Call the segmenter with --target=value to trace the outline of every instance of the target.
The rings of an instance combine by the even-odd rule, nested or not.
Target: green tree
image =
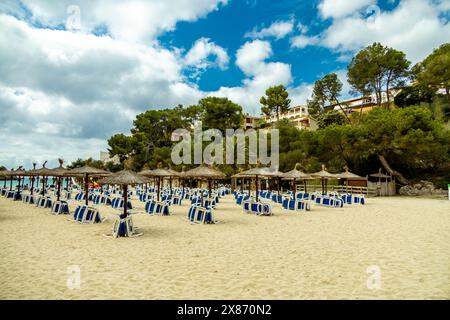
[[[205,129],[217,129],[223,132],[227,129],[237,129],[241,127],[244,119],[242,111],[242,107],[226,98],[212,97],[208,97],[200,100],[194,110],[200,115]]]
[[[94,168],[103,169],[104,171],[105,167],[102,161],[98,160],[94,160],[93,158],[83,159],[79,158],[73,162],[69,165],[67,167],[68,169],[72,169],[85,166],[89,166]]]
[[[450,104],[450,42],[442,45],[420,63],[416,65],[413,69],[414,74],[418,82],[423,85],[432,88],[436,91],[442,88],[445,90],[448,103]]]
[[[320,110],[324,110],[326,105],[337,105],[341,110],[345,119],[349,122],[350,120],[348,116],[346,111],[342,105],[339,100],[339,95],[340,97],[343,85],[336,73],[326,74],[322,79],[316,81],[314,85],[312,96],[312,101],[314,101],[320,106]]]
[[[397,107],[403,108],[409,106],[419,105],[423,103],[431,103],[433,100],[434,94],[432,90],[427,87],[423,86],[419,86],[411,86],[403,88],[401,92],[395,97],[394,102]]]
[[[334,124],[338,125],[342,125],[348,122],[348,118],[345,117],[343,113],[336,110],[334,110],[327,112],[323,113],[319,116],[317,121],[318,123],[318,127],[320,128],[324,128]]]
[[[377,98],[378,105],[381,106],[382,100],[382,92],[386,92],[387,104],[390,105],[390,90],[398,86],[402,86],[409,74],[410,62],[406,59],[406,55],[402,52],[389,47],[384,46],[379,43],[374,43],[359,52],[352,60],[348,68],[348,81],[354,90],[364,95],[371,93],[375,93]]]
[[[268,88],[265,93],[265,96],[261,97],[260,102],[262,106],[261,110],[265,114],[269,116],[274,113],[275,113],[277,117],[278,122],[280,114],[286,112],[289,108],[291,101],[288,97],[289,95],[286,89],[283,85],[279,85],[272,87]]]
[[[130,155],[131,157],[134,151],[135,139],[131,136],[127,136],[123,134],[117,134],[108,139],[108,147],[109,145],[108,151],[111,157],[117,155],[119,158],[121,163],[126,160]]]
[[[133,143],[134,147],[135,160],[141,168],[147,161],[149,161],[154,149],[162,147],[169,147],[172,145],[171,136],[174,130],[181,128],[189,128],[189,124],[183,117],[183,108],[178,107],[174,109],[149,110],[136,116],[136,118],[133,122],[134,126],[131,130],[134,141]]]

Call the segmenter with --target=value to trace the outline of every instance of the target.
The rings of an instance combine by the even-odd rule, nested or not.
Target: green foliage
[[[268,88],[265,93],[265,96],[261,97],[260,102],[262,106],[261,110],[265,115],[270,115],[275,113],[278,120],[280,113],[286,112],[289,108],[291,101],[288,97],[289,95],[286,89],[283,85],[280,85]]]
[[[68,169],[72,169],[85,166],[89,166],[94,168],[103,169],[104,171],[105,167],[102,161],[98,160],[94,160],[93,158],[89,158],[84,160],[80,158],[78,159],[67,166]]]
[[[242,112],[242,107],[226,98],[208,97],[207,98],[201,99],[198,104],[194,108],[198,113],[205,129],[216,129],[220,130],[224,133],[226,129],[237,129],[241,127],[244,118]]]
[[[420,63],[413,68],[414,75],[418,82],[424,86],[430,87],[436,90],[444,87],[449,104],[450,102],[450,42],[442,45]]]
[[[117,134],[108,139],[108,143],[109,147],[108,149],[110,156],[118,156],[121,162],[122,162],[127,158],[133,154],[134,148],[136,142],[133,136],[126,136],[123,134]]]
[[[333,111],[326,112],[321,114],[318,118],[318,127],[320,128],[324,128],[334,124],[338,125],[342,125],[346,123],[347,119],[346,118],[342,112],[335,110],[331,110]]]
[[[403,85],[409,73],[410,62],[406,59],[406,55],[402,52],[385,46],[379,43],[374,43],[359,52],[352,60],[348,68],[348,80],[354,91],[358,92],[364,95],[376,93],[378,105],[381,105],[382,99],[382,92],[385,91],[389,102],[390,97],[389,93],[390,89]]]
[[[375,171],[381,165],[377,157],[382,154],[392,167],[409,177],[416,178],[431,176],[444,176],[450,162],[450,132],[443,127],[442,122],[434,119],[430,109],[422,107],[409,107],[402,109],[387,110],[378,108],[363,115],[360,123],[356,124],[332,125],[321,128],[316,131],[299,130],[286,124],[280,125],[280,170],[291,170],[298,161],[304,170],[311,172],[319,170],[322,163],[326,164],[330,171],[342,171],[346,164],[352,171],[363,176]]]
[[[419,105],[423,103],[430,103],[433,101],[434,93],[431,89],[425,86],[410,86],[402,89],[402,91],[395,97],[394,101],[396,106],[402,108],[409,106]]]

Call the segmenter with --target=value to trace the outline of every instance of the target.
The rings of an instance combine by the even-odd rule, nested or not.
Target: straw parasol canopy
[[[69,176],[74,176],[78,177],[83,176],[85,180],[85,191],[86,195],[85,204],[88,205],[88,199],[89,197],[88,192],[89,176],[94,177],[102,177],[110,175],[111,173],[107,171],[100,169],[94,168],[90,166],[84,166],[82,167],[75,168],[67,172],[68,177]]]
[[[128,185],[144,184],[148,182],[148,178],[138,174],[130,170],[123,170],[107,177],[102,178],[99,183],[106,184],[115,184],[122,185],[123,189],[124,199],[124,213],[122,218],[127,217],[128,193]]]
[[[226,177],[224,173],[214,168],[205,165],[201,165],[193,169],[186,171],[184,174],[185,177],[195,178],[214,179],[223,179]]]
[[[102,178],[99,182],[102,184],[109,184],[126,185],[130,185],[143,184],[148,183],[149,179],[146,177],[134,172],[130,170],[123,170],[121,171],[106,177]]]
[[[345,181],[346,189],[348,193],[348,181],[351,180],[367,180],[367,178],[366,177],[362,177],[353,173],[349,172],[348,168],[349,167],[345,166],[345,172],[337,174],[336,175],[337,178],[340,179],[344,179]]]
[[[206,179],[208,183],[208,195],[210,198],[211,194],[211,180],[217,180],[226,178],[225,174],[219,170],[209,166],[205,165],[201,165],[193,169],[189,170],[184,173],[184,176],[189,178]],[[202,204],[203,202],[203,196],[202,198]]]
[[[45,167],[47,162],[46,160],[41,167],[43,168],[30,170],[28,171],[28,175],[33,176],[42,176],[42,190],[41,194],[44,195],[45,195],[45,190],[46,178],[44,177],[52,176],[53,174],[52,170]]]
[[[53,176],[58,177],[62,177],[68,175],[68,173],[71,171],[68,169],[63,167],[64,160],[62,159],[58,159],[60,166],[52,169],[51,170]]]
[[[283,174],[283,180],[292,180],[293,182],[293,196],[295,200],[296,187],[297,183],[296,185],[297,180],[303,180],[304,184],[305,191],[306,193],[306,180],[313,179],[309,174],[304,173],[304,172],[297,169],[300,165],[299,163],[296,163],[294,169],[290,171]]]
[[[324,164],[322,164],[322,170],[318,172],[314,173],[311,174],[312,177],[321,179],[322,191],[323,194],[325,194],[325,186],[327,185],[327,181],[330,179],[337,179],[337,176],[327,171]]]
[[[240,177],[255,177],[256,193],[256,201],[258,201],[258,179],[259,177],[268,178],[280,178],[284,175],[283,174],[282,172],[278,171],[278,168],[264,167],[257,167],[238,173],[242,176]],[[250,185],[249,187],[249,194],[250,192]]]
[[[163,169],[162,167],[162,163],[158,163],[158,168],[153,170],[145,170],[140,172],[139,174],[146,177],[152,177],[156,179],[157,179],[157,196],[158,202],[160,199],[160,189],[161,179],[165,178],[166,177],[173,177],[175,176],[173,172],[172,172],[167,169]]]
[[[52,169],[51,170],[53,174],[54,177],[57,177],[57,187],[58,185],[57,192],[57,201],[61,200],[60,199],[61,187],[61,177],[67,176],[69,170],[63,167],[64,160],[62,159],[58,159],[59,163],[59,167]]]

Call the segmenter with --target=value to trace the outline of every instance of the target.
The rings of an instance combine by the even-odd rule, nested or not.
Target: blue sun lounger
[[[276,203],[282,204],[283,198],[281,194],[272,194],[272,200],[275,204]]]
[[[75,195],[75,200],[77,201],[81,201],[86,199],[85,197],[85,193],[83,192],[81,192]]]
[[[272,215],[272,207],[268,204],[261,202],[257,202],[253,200],[245,200],[247,201],[243,201],[243,212],[246,213],[250,213],[258,215],[265,215],[269,216]]]
[[[36,207],[43,208],[51,208],[52,206],[52,201],[50,197],[48,196],[39,196],[36,201]]]
[[[86,206],[87,205],[78,205],[74,213],[74,219],[76,222],[83,223],[91,224],[98,223],[102,222],[103,220],[100,215],[98,209]]]
[[[189,208],[188,215],[188,219],[191,223],[206,224],[213,224],[217,222],[213,219],[213,214],[211,209],[195,205],[193,205]]]
[[[305,201],[292,199],[288,198],[285,198],[282,205],[283,209],[297,211],[309,211],[310,209],[310,207],[309,202]]]
[[[55,201],[51,209],[51,213],[56,215],[63,214],[69,214],[69,207],[67,202],[65,201]]]
[[[22,202],[25,203],[31,204],[35,204],[35,202],[34,195],[33,197],[30,193],[29,195],[24,195],[22,198]]]
[[[138,228],[135,227],[131,216],[127,216],[126,218],[122,218],[120,215],[115,221],[113,226],[113,230],[112,237],[116,238],[123,237],[137,237],[142,235],[142,233],[138,233],[137,230]]]
[[[115,209],[119,209],[124,207],[124,199],[119,197],[115,198],[114,197],[111,201],[111,207]],[[132,205],[130,200],[128,200],[127,203],[127,207],[128,209],[132,209]]]
[[[159,202],[154,200],[150,200],[146,203],[145,208],[145,212],[152,215],[170,215],[169,209],[169,205],[168,204],[164,202]]]
[[[314,201],[315,204],[321,206],[331,207],[335,208],[339,208],[343,207],[344,203],[342,200],[342,199],[326,196],[317,196]]]

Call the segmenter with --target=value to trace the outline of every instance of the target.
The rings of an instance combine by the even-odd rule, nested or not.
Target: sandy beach
[[[52,216],[49,209],[41,209],[22,203],[0,198],[0,273],[0,299],[450,299],[450,201],[444,200],[396,197],[390,198],[369,198],[366,205],[350,206],[340,209],[314,207],[307,213],[283,211],[278,205],[274,209],[275,216],[262,217],[246,214],[234,202],[231,195],[222,200],[214,214],[220,223],[213,225],[191,225],[185,218],[188,208],[187,201],[181,206],[171,206],[171,216],[134,215],[134,222],[144,233],[143,237],[113,239],[101,235],[111,232],[115,210],[102,205],[99,212],[109,219],[102,224],[82,225],[69,221],[72,216]],[[81,283],[79,288],[68,288],[67,283],[72,266],[79,266]],[[375,265],[380,271],[381,289],[368,289],[367,282]],[[143,211],[144,204],[134,199],[135,211]],[[75,209],[76,201],[70,201],[71,212]]]

